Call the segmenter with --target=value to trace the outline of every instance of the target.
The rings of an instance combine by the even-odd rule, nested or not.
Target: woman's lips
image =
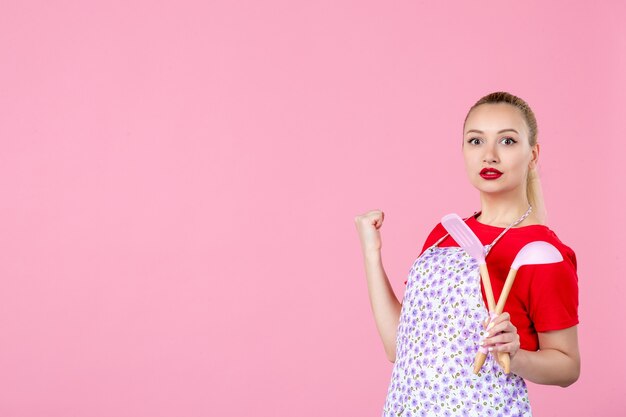
[[[489,168],[485,168],[480,172],[480,176],[485,179],[490,180],[499,178],[502,174],[503,173],[497,170],[498,169]]]

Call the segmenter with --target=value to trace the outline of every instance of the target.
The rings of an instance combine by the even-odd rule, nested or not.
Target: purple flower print
[[[415,261],[409,274],[412,278],[405,291],[403,306],[398,327],[397,346],[398,359],[394,365],[390,386],[385,404],[383,417],[401,416],[461,416],[486,416],[507,415],[501,407],[504,403],[511,410],[519,411],[528,410],[524,417],[530,416],[526,387],[523,379],[513,374],[505,378],[498,366],[490,358],[480,375],[473,375],[471,368],[482,326],[478,319],[485,316],[486,312],[480,291],[480,279],[476,262],[458,247],[450,248],[431,247]]]

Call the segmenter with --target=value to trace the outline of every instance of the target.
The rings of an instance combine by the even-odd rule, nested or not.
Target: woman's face
[[[506,193],[517,190],[525,194],[527,173],[530,168],[535,166],[539,152],[538,145],[531,147],[528,138],[528,130],[521,111],[511,104],[505,103],[481,104],[472,110],[464,126],[463,152],[467,174],[471,183],[482,192],[491,193]]]

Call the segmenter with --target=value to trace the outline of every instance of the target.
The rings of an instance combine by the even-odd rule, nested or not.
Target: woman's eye
[[[502,142],[508,145],[511,145],[518,142],[514,139],[510,137],[506,137],[504,138],[503,138]]]
[[[479,139],[477,138],[470,138],[467,142],[474,145],[475,143],[476,145],[478,140],[479,142]],[[474,142],[475,141],[477,142]]]

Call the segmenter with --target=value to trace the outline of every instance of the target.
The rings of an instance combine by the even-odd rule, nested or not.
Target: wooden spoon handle
[[[479,265],[480,274],[482,283],[485,291],[488,307],[489,312],[493,312],[496,307],[495,299],[492,288],[489,275],[488,269],[486,263],[484,263]]]
[[[486,297],[487,301],[487,306],[490,313],[494,311],[496,306],[495,299],[491,285],[490,279],[486,263],[481,263],[483,264],[479,264],[479,268],[481,277],[481,281],[485,290]],[[486,359],[487,355],[479,351],[478,351],[475,358],[474,365],[474,373],[477,374],[482,367]]]
[[[480,351],[478,351],[475,357],[473,370],[474,374],[478,374],[478,373],[482,367],[486,360],[487,355],[483,353]]]
[[[516,269],[510,269],[509,273],[506,279],[502,292],[500,296],[495,310],[497,314],[501,314],[513,284],[517,271]],[[510,370],[510,355],[506,352],[498,352],[498,357],[500,361],[503,366],[505,374],[509,374]]]

